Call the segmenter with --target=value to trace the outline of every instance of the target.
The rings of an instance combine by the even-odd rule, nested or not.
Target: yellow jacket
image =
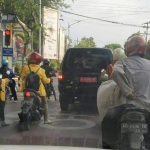
[[[5,87],[7,83],[8,85],[9,79],[7,78],[3,79],[2,78],[2,82],[0,86],[2,89],[2,91],[0,91],[0,99],[1,101],[5,101],[6,99],[6,95],[5,90],[6,92]]]
[[[39,96],[46,96],[46,92],[43,84],[47,84],[50,83],[50,79],[46,77],[45,70],[41,68],[39,70],[37,69],[41,66],[33,64],[32,64],[29,65],[31,70],[31,71],[36,72],[38,70],[37,74],[38,74],[41,80],[40,81],[40,85],[38,93],[41,95]],[[21,74],[22,82],[22,92],[25,88],[26,78],[27,76],[30,72],[28,65],[26,65],[25,65]]]

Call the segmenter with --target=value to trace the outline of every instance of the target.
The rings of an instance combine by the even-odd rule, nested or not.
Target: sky
[[[142,24],[150,21],[150,0],[74,0],[74,2],[71,0],[65,0],[65,3],[70,5],[70,8],[63,10],[65,11],[74,13],[86,16],[91,17],[102,19],[114,22],[118,22],[126,24],[130,24],[135,25],[142,26]],[[87,18],[81,17],[79,16],[66,13],[60,12],[60,19],[64,19],[62,20],[64,21],[60,20],[60,26],[66,29],[66,35],[68,35],[68,24],[70,24],[77,23],[75,24],[70,27],[69,34],[72,39],[73,43],[80,41],[82,37],[86,36],[87,37],[93,37],[97,47],[104,47],[106,44],[115,43],[121,44],[123,46],[127,38],[132,34],[139,31],[142,33],[146,33],[146,28],[129,26],[106,22]],[[81,21],[78,23],[75,22]]]

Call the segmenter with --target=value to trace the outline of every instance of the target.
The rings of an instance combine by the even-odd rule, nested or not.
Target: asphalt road
[[[85,106],[78,104],[77,104],[70,106],[69,111],[65,112],[60,111],[59,101],[55,101],[53,96],[48,102],[49,104],[49,117],[53,122],[53,124],[49,125],[45,125],[43,119],[43,117],[41,121],[33,123],[31,127],[30,131],[28,131],[22,132],[18,130],[18,112],[20,112],[21,102],[22,98],[22,93],[18,93],[18,97],[19,101],[18,103],[13,103],[13,101],[7,101],[5,111],[6,122],[11,124],[7,127],[1,127],[0,125],[0,144],[29,145],[45,145],[62,146],[85,147],[101,148],[101,137],[99,117],[97,109],[95,106]],[[53,78],[54,80],[54,87],[56,91],[57,95],[57,99],[58,97],[58,85],[57,78]]]

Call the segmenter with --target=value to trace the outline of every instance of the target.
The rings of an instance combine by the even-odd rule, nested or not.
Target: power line
[[[97,2],[93,2],[94,4],[107,5],[116,6],[130,8],[135,8],[139,9],[140,8],[144,8],[145,10],[145,7],[138,7],[133,6],[129,5],[120,5],[116,4],[112,3],[114,4],[110,3],[103,3]],[[89,1],[85,1],[79,0],[78,2],[83,3],[87,3],[85,4],[90,3],[91,3],[91,0]],[[150,7],[146,7],[148,9],[150,9]],[[76,1],[77,1],[78,0],[76,0]]]
[[[139,12],[139,13],[142,12],[146,12],[144,13],[150,12],[147,8],[147,10],[145,9],[141,11],[140,12],[138,11],[140,10],[135,9],[131,9],[123,8],[125,9],[117,7],[113,7],[109,8],[108,6],[95,6],[89,5],[91,6],[82,5],[84,6],[81,5],[77,6],[75,8],[75,6],[70,9],[77,9],[82,8],[86,9],[84,8],[89,9],[93,9],[93,11],[97,8],[103,10],[109,10],[107,9],[111,10],[109,9],[113,10],[117,11],[115,10],[120,11],[126,11],[135,12]]]
[[[81,15],[82,14],[72,13],[72,12],[64,11],[62,10],[62,12],[64,12],[64,13],[72,14],[72,15],[76,15],[76,16],[84,17],[84,18],[89,18],[95,20],[103,21],[103,22],[109,22],[109,23],[120,24],[120,25],[132,26],[132,27],[141,27],[141,28],[147,28],[146,26],[134,25],[133,24],[126,24],[127,23],[115,22],[115,21],[109,21],[110,20],[100,19],[100,18],[90,17],[90,16]],[[149,27],[148,28],[149,28]]]
[[[80,19],[78,19],[67,16],[64,14],[63,15],[64,19],[65,17],[64,22],[67,20],[68,21],[70,22],[77,21]],[[86,20],[82,20],[82,22],[86,22],[92,20],[90,19],[84,19]],[[105,18],[114,17],[116,16],[105,16],[107,17],[102,17],[102,19]],[[95,20],[91,23],[95,23],[96,23],[97,25],[99,20]],[[135,23],[142,24],[142,22],[138,22],[134,21],[132,22]],[[118,16],[117,14],[116,18]],[[132,23],[131,20],[130,23]],[[128,15],[130,15],[129,13]],[[88,22],[90,23],[92,22]],[[122,15],[122,14],[121,13],[121,15]],[[119,16],[120,16],[120,15],[119,14]],[[66,18],[67,18],[68,19],[66,19]],[[105,25],[106,25],[106,24],[105,23]]]

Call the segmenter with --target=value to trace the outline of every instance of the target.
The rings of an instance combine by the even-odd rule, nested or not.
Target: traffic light
[[[10,30],[5,30],[5,45],[8,47],[10,44],[10,40],[11,34]]]

